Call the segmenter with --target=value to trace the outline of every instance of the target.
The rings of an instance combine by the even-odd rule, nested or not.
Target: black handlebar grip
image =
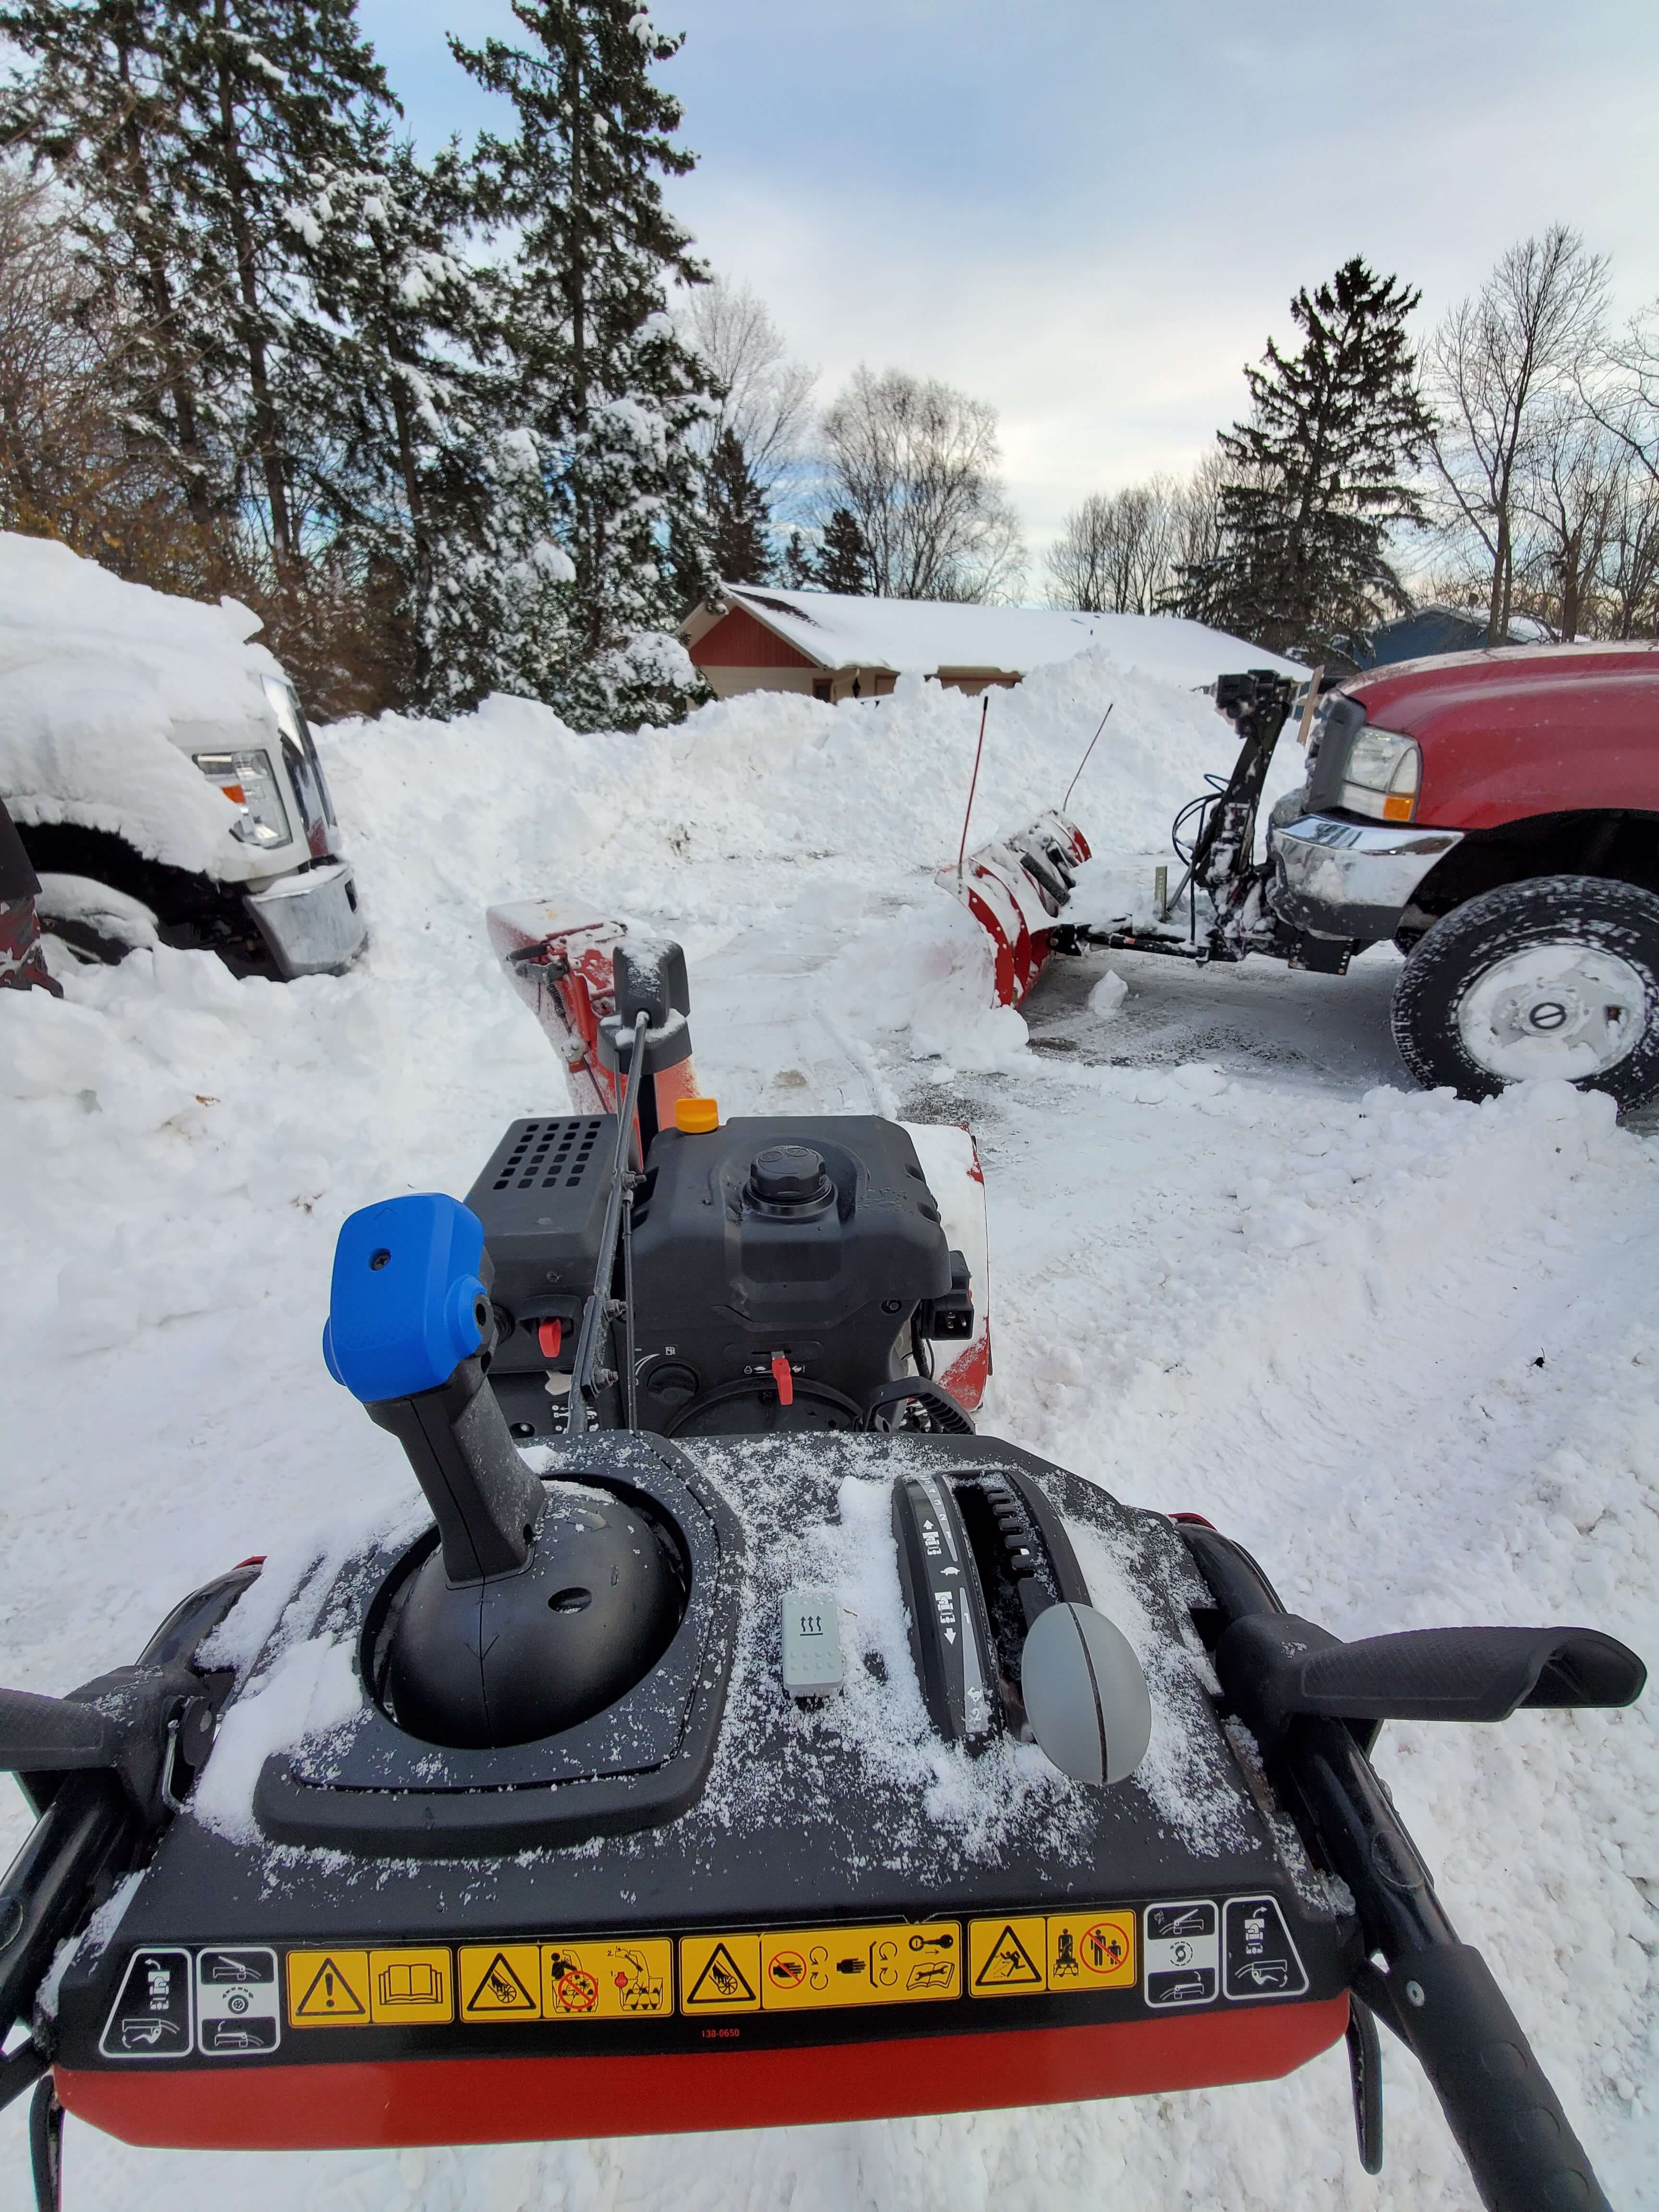
[[[117,1765],[120,1731],[96,1708],[71,1700],[10,1689],[0,1689],[0,1771],[55,1773],[88,1768],[108,1768]]]
[[[1480,1952],[1466,1945],[1449,1945],[1408,1954],[1394,1963],[1388,1981],[1398,2025],[1428,2075],[1488,2212],[1610,2212],[1608,2203],[1547,2079]]]

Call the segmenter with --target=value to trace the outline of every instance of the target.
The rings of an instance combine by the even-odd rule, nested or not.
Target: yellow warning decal
[[[541,1949],[543,2014],[548,2020],[592,2017],[609,2019],[650,2018],[672,2013],[674,2002],[672,1942],[665,1938],[597,1940],[586,1938],[544,1943]]]
[[[1048,1917],[1047,1986],[1052,1994],[1078,1993],[1084,1990],[1135,1986],[1136,1980],[1136,1915],[1131,1911],[1096,1910]]]
[[[293,1950],[287,1954],[288,2017],[291,2026],[301,2028],[334,2026],[369,2026],[371,2022],[369,1954],[362,1950]]]
[[[369,1954],[371,2008],[375,2025],[448,2022],[454,2014],[451,1951],[446,1947],[372,1951]]]
[[[960,1996],[962,1984],[962,1929],[957,1922],[869,1925],[771,1933],[761,1937],[762,2006],[768,2012],[950,2000]]]
[[[1047,1987],[1046,1963],[1048,1950],[1044,1917],[1038,1916],[976,1920],[969,1924],[969,1987],[975,1997],[1040,1992]]]
[[[761,2006],[761,1938],[757,1933],[682,1937],[679,1947],[681,2008],[684,2013],[758,2012]]]
[[[462,1947],[459,1953],[459,2013],[464,2021],[489,2023],[501,2021],[534,2021],[541,2018],[541,1955],[538,1944]]]

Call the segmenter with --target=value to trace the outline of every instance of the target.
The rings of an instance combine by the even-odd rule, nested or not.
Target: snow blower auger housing
[[[1143,2093],[1281,2075],[1346,2035],[1364,2163],[1381,2160],[1377,2015],[1422,2057],[1490,2207],[1601,2205],[1584,2155],[1480,1955],[1460,1944],[1366,1753],[1385,1717],[1498,1720],[1518,1705],[1622,1705],[1644,1685],[1634,1654],[1588,1629],[1449,1629],[1345,1644],[1286,1613],[1249,1557],[1209,1526],[1123,1505],[1089,1481],[975,1430],[919,1355],[965,1322],[963,1283],[909,1136],[872,1119],[720,1124],[706,1100],[648,1134],[648,1038],[664,1008],[629,975],[670,972],[656,957],[616,969],[617,1112],[514,1125],[466,1204],[421,1194],[362,1210],[340,1231],[324,1346],[329,1370],[403,1446],[423,1498],[277,1569],[246,1565],[185,1600],[137,1660],[59,1699],[0,1692],[0,1752],[40,1817],[0,1893],[1,2098],[33,2085],[37,2193],[57,2203],[63,2111],[138,2144],[262,2148],[545,2138],[816,2122]],[[564,1416],[521,1450],[520,1340],[536,1343]],[[685,1390],[652,1389],[661,1360],[685,1367]]]

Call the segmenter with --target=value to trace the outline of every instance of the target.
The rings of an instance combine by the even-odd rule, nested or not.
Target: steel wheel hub
[[[1648,985],[1642,973],[1627,959],[1589,943],[1565,941],[1534,945],[1505,957],[1480,975],[1467,990],[1457,1009],[1457,1024],[1463,1048],[1479,1066],[1505,1082],[1548,1076],[1576,1080],[1603,1073],[1630,1054],[1648,1025]]]

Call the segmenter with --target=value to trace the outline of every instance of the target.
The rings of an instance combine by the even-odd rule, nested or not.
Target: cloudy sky
[[[1625,307],[1659,295],[1659,8],[1650,0],[660,0],[656,21],[688,37],[662,76],[687,111],[684,136],[701,165],[671,196],[714,265],[763,295],[796,354],[821,369],[825,398],[860,361],[945,377],[1000,408],[1007,480],[1036,549],[1082,495],[1189,463],[1243,402],[1242,364],[1287,325],[1286,301],[1356,252],[1423,289],[1419,329],[1477,283],[1508,243],[1562,218],[1609,257]],[[362,13],[423,144],[488,120],[487,103],[447,58],[445,28],[511,30],[507,0],[362,0]]]

